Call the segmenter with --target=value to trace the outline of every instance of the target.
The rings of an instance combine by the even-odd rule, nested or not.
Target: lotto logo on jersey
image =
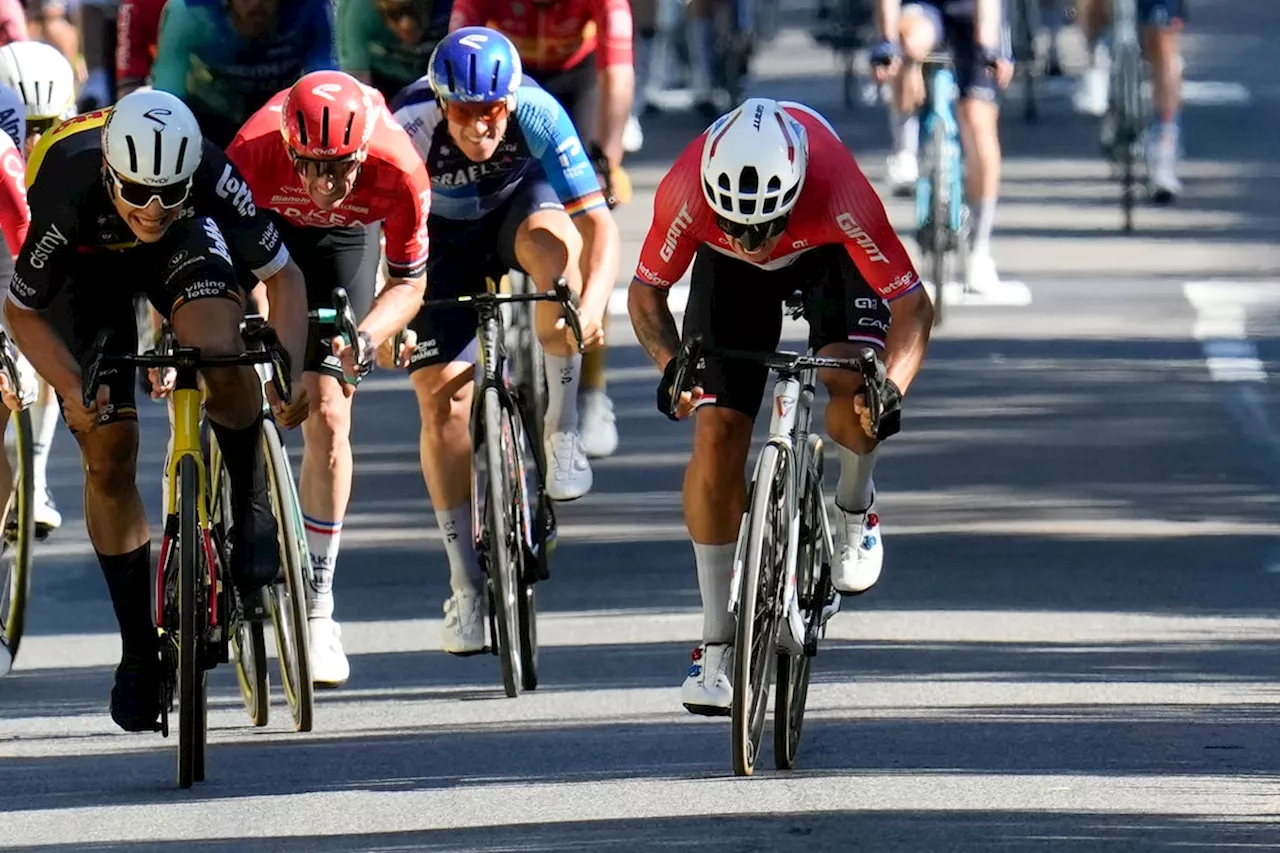
[[[234,175],[232,167],[228,162],[225,166],[216,186],[216,192],[219,197],[226,199],[241,216],[248,218],[256,215],[256,208],[252,199],[252,194],[247,184]]]
[[[203,229],[210,242],[209,250],[214,254],[224,259],[229,265],[233,264],[224,238],[215,221],[209,218],[205,218],[203,222]]]

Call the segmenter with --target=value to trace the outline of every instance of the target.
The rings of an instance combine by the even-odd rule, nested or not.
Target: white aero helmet
[[[195,173],[201,161],[203,137],[195,117],[187,105],[175,95],[159,90],[138,90],[125,95],[113,107],[102,129],[102,149],[108,165],[121,178],[130,182],[152,186],[167,186],[185,181]]]
[[[20,96],[6,85],[0,84],[0,127],[13,141],[19,150],[22,151],[26,136],[26,107]]]
[[[702,191],[712,210],[723,219],[742,226],[753,226],[778,220],[793,209],[804,182],[809,152],[805,128],[772,99],[752,98],[719,119],[710,127],[703,148],[701,160]]]
[[[50,45],[36,41],[18,41],[0,47],[0,82],[14,90],[26,105],[26,117],[30,122],[46,123],[71,117],[75,112],[75,76],[71,65],[61,52]]]

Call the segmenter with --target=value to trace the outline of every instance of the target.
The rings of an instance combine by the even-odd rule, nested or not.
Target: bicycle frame
[[[931,145],[934,129],[939,122],[943,126],[945,143],[943,151],[932,151],[932,157],[942,157],[947,164],[947,187],[935,189],[931,180],[932,169],[921,169],[917,180],[916,207],[917,223],[921,229],[931,226],[936,228],[939,224],[931,222],[934,191],[947,192],[948,218],[947,227],[951,233],[958,235],[962,226],[963,206],[963,162],[959,129],[954,107],[959,93],[954,70],[948,61],[931,55],[923,64],[927,95],[920,126],[921,138]]]

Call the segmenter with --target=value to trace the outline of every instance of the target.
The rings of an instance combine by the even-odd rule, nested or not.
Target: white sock
[[[308,618],[332,618],[334,607],[332,591],[333,577],[340,544],[342,521],[325,521],[304,515],[303,520],[311,567],[308,595]]]
[[[484,577],[475,552],[472,525],[472,504],[468,502],[451,509],[434,511],[444,542],[450,570],[450,586],[454,593],[477,593],[482,589]]]
[[[33,483],[37,501],[42,500],[47,488],[47,468],[51,446],[60,418],[59,406],[56,402],[47,404],[39,401],[30,408],[33,431],[33,458],[34,464]]]
[[[878,456],[878,447],[866,454],[858,454],[837,443],[837,454],[840,461],[840,474],[836,489],[836,505],[845,512],[857,514],[864,512],[871,505],[874,495],[874,483],[872,477]]]
[[[918,155],[919,141],[919,118],[917,113],[901,114],[890,108],[890,120],[893,149],[895,153],[904,154]]]
[[[732,583],[733,561],[736,544],[710,545],[693,542],[699,588],[703,611],[703,642],[712,644],[733,643],[736,632],[734,616],[729,607],[730,588]]]
[[[972,254],[977,255],[991,255],[990,245],[996,210],[996,198],[976,200],[971,206],[974,225],[973,229]]]
[[[545,359],[548,390],[547,410],[545,416],[545,431],[548,436],[555,432],[577,431],[578,427],[578,391],[581,373],[581,355],[566,357],[557,356],[547,353]]]

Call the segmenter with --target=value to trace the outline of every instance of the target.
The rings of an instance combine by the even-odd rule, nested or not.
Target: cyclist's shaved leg
[[[957,115],[966,162],[965,177],[965,193],[970,205],[972,217],[971,248],[973,256],[990,257],[990,245],[1001,178],[1002,156],[998,130],[999,108],[997,103],[984,97],[964,97],[957,103]]]
[[[233,522],[231,572],[245,592],[263,586],[275,579],[279,565],[277,526],[271,511],[261,437],[262,397],[260,376],[250,367],[202,369],[206,393],[205,410],[222,452],[230,482]],[[215,296],[183,303],[174,311],[170,322],[181,345],[198,347],[204,355],[234,355],[243,351],[244,344],[238,327],[244,311],[239,300]]]
[[[312,594],[308,599],[308,617],[332,617],[334,607],[332,587],[342,528],[351,493],[353,463],[350,439],[352,400],[344,395],[340,380],[333,376],[315,371],[304,371],[303,380],[311,405],[310,413],[302,425],[304,447],[299,476],[299,494],[312,570]]]
[[[733,643],[735,630],[733,615],[728,609],[734,549],[747,498],[746,462],[750,447],[752,419],[738,410],[714,405],[701,405],[695,415],[693,451],[683,482],[683,502],[685,519],[693,545],[704,618],[703,643]]]
[[[867,511],[875,497],[872,477],[878,456],[878,442],[866,435],[854,406],[854,398],[862,389],[862,376],[849,370],[819,369],[818,378],[828,390],[829,398],[825,415],[826,432],[837,445],[837,454],[840,461],[840,474],[835,495],[837,507],[847,512],[860,513]],[[821,348],[817,353],[822,356],[843,358],[856,358],[863,344],[835,343]]]
[[[483,579],[474,548],[471,496],[472,449],[470,431],[470,417],[473,389],[473,365],[469,362],[453,362],[421,368],[411,375],[421,417],[420,451],[423,476],[444,542],[450,569],[450,584],[454,593],[478,593]]]
[[[904,190],[914,183],[918,175],[919,127],[918,111],[925,98],[925,87],[921,64],[936,45],[940,36],[939,26],[927,9],[917,4],[905,4],[899,20],[899,42],[902,53],[902,65],[892,79],[892,99],[889,110],[892,139],[892,151],[888,166],[890,181],[895,190]]]
[[[582,238],[569,216],[562,210],[542,210],[530,214],[517,230],[515,244],[517,260],[533,280],[539,291],[551,291],[556,278],[563,276],[574,293],[581,294],[583,281],[579,265],[583,244]],[[571,346],[564,330],[555,326],[563,317],[561,308],[553,302],[539,302],[536,311],[536,329],[544,350],[548,380],[548,401],[546,420],[550,432],[576,431],[578,424],[577,398],[580,379],[582,358]]]
[[[1153,103],[1155,114],[1147,136],[1146,153],[1150,181],[1155,201],[1170,202],[1182,189],[1177,173],[1180,141],[1179,113],[1182,99],[1182,63],[1180,50],[1181,18],[1181,5],[1174,0],[1141,7],[1146,12],[1148,24],[1143,30],[1144,49],[1151,69]]]

